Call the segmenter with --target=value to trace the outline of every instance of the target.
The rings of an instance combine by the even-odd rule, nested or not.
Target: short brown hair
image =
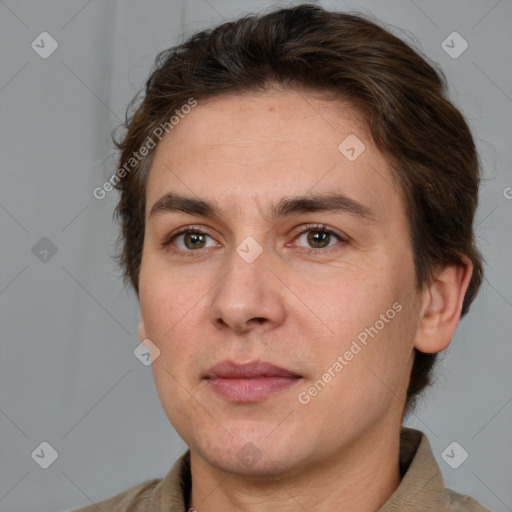
[[[305,4],[260,15],[250,15],[195,34],[182,43],[158,54],[141,102],[135,97],[128,108],[124,136],[119,140],[114,140],[120,152],[118,170],[125,169],[116,185],[121,195],[115,212],[121,225],[119,258],[126,280],[132,284],[137,294],[145,225],[145,189],[154,149],[138,160],[132,158],[174,112],[193,98],[198,101],[223,94],[264,91],[276,85],[290,89],[307,89],[329,93],[352,102],[365,117],[373,140],[390,165],[408,214],[418,288],[430,282],[437,268],[449,263],[461,263],[461,254],[469,257],[475,268],[463,303],[462,316],[466,313],[480,286],[483,274],[482,260],[474,242],[473,222],[478,200],[479,162],[474,142],[465,119],[446,97],[446,83],[444,75],[408,45],[377,24],[359,15],[328,11],[316,6]],[[436,354],[426,354],[415,350],[415,358],[407,394],[407,411],[413,406],[420,391],[428,385]]]

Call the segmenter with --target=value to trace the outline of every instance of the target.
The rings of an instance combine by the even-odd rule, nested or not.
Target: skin
[[[398,460],[400,427],[415,346],[426,352],[438,352],[448,345],[459,319],[462,301],[472,271],[470,261],[442,268],[429,286],[417,291],[407,215],[386,160],[373,143],[363,120],[349,103],[324,99],[310,91],[270,90],[261,94],[225,95],[200,103],[159,143],[147,183],[146,223],[140,279],[140,340],[149,339],[161,350],[152,367],[156,388],[167,417],[191,450],[192,490],[189,505],[200,512],[298,510],[374,511],[383,505],[400,483]],[[214,393],[202,377],[211,366],[227,358],[240,363],[262,359],[302,375],[294,385],[255,403],[233,403]],[[302,213],[271,220],[268,206],[285,197],[333,192],[341,192],[370,209],[374,216],[368,220],[352,213],[332,211]],[[298,400],[299,393],[308,390],[349,347],[364,329],[375,324],[397,302],[402,308],[307,405]],[[216,201],[221,209],[220,219],[163,210],[150,216],[153,204],[168,191]],[[365,143],[365,152],[351,162],[338,149],[339,144],[352,133]],[[207,235],[198,250],[183,233],[165,247],[161,244],[180,227],[191,225]],[[256,240],[263,252],[250,264],[235,251],[248,236]],[[309,238],[319,230],[304,227],[308,224],[323,224],[345,238],[343,242],[334,235],[316,246]],[[258,460],[248,466],[237,454],[249,448]]]

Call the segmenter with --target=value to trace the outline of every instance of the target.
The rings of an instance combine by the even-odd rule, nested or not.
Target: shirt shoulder
[[[445,492],[446,500],[448,504],[450,512],[492,512],[483,506],[474,499],[472,497],[458,493],[446,487]]]
[[[410,428],[402,427],[400,434],[400,471],[402,479],[398,487],[379,512],[492,512],[469,496],[458,493],[446,487],[442,475],[427,438],[422,432]]]
[[[190,465],[190,453],[188,449],[173,465],[164,478],[145,481],[111,497],[70,512],[183,512],[191,488]]]
[[[82,508],[76,509],[70,512],[98,512],[99,509],[103,512],[125,512],[129,511],[138,512],[144,512],[148,510],[147,506],[152,496],[154,490],[163,479],[155,479],[136,485],[109,498]]]

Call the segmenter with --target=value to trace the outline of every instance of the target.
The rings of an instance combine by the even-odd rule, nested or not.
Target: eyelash
[[[208,233],[194,226],[186,226],[168,235],[160,245],[164,248],[171,247],[172,243],[179,235],[192,233],[195,234],[206,235],[212,238]],[[294,240],[306,233],[310,231],[315,231],[324,232],[339,239],[340,243],[347,243],[348,239],[332,230],[323,224],[309,224],[304,226],[304,229],[297,234],[294,238]],[[322,249],[313,249],[315,248],[306,249],[307,253],[312,254],[317,254],[321,253],[326,254],[339,248],[339,243]],[[202,252],[200,249],[196,250],[190,250],[184,251],[180,249],[171,248],[173,252],[178,253],[187,257],[197,257]]]

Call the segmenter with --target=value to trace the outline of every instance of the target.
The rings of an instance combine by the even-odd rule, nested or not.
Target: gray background
[[[112,257],[117,230],[111,216],[117,195],[113,192],[100,202],[91,193],[113,173],[111,131],[121,123],[128,100],[143,86],[157,52],[176,43],[179,37],[238,15],[292,2],[178,1],[0,1],[0,128],[1,160],[0,221],[2,231],[0,289],[1,312],[0,511],[63,511],[110,496],[144,480],[163,476],[186,447],[165,418],[154,387],[150,369],[136,359],[138,309],[133,293],[124,289]],[[510,431],[512,417],[511,334],[512,301],[511,242],[512,185],[511,164],[512,85],[510,55],[512,44],[512,3],[508,1],[367,1],[319,2],[324,8],[372,13],[409,42],[417,45],[447,73],[451,97],[468,119],[478,143],[484,175],[477,225],[478,239],[486,260],[486,280],[468,317],[463,320],[440,365],[437,382],[405,423],[427,433],[448,486],[469,494],[494,511],[512,511],[512,451]],[[455,30],[470,44],[467,50],[455,60],[446,53],[440,43]],[[458,469],[452,469],[440,455],[455,440],[470,454]],[[45,30],[60,46],[48,59],[42,59],[30,45]],[[30,455],[45,440],[59,453],[49,469],[42,469]]]

